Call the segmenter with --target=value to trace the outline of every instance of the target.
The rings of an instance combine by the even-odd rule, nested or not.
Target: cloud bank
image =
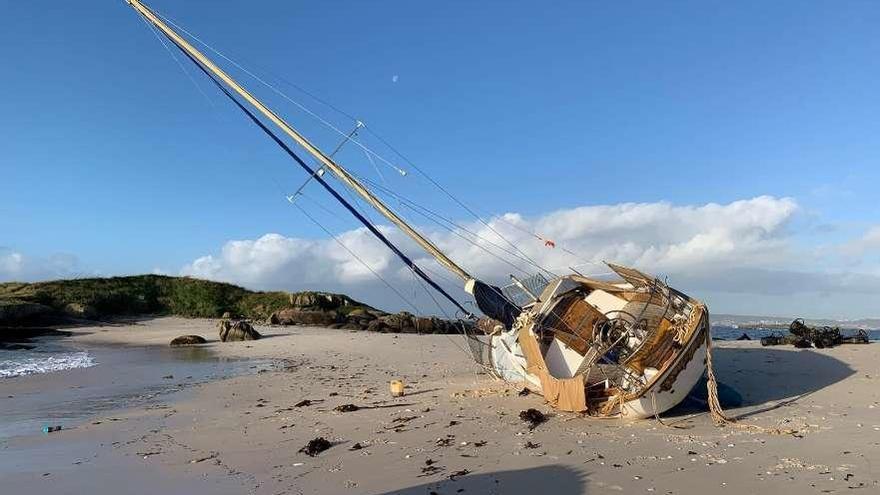
[[[73,277],[78,275],[77,271],[79,264],[77,257],[69,254],[54,254],[48,257],[32,257],[8,248],[0,247],[0,281],[34,281]]]
[[[795,199],[763,196],[724,204],[676,205],[665,202],[588,206],[559,210],[532,219],[513,212],[490,219],[487,226],[478,222],[464,223],[466,229],[479,235],[475,245],[461,238],[470,235],[422,228],[434,242],[472,274],[494,283],[506,284],[510,273],[520,276],[538,270],[507,253],[515,250],[494,233],[499,232],[520,251],[519,255],[562,274],[571,266],[584,273],[608,272],[600,263],[604,260],[635,266],[668,279],[671,284],[717,304],[725,311],[803,312],[837,303],[837,291],[875,296],[880,292],[880,277],[870,273],[850,273],[821,268],[835,265],[815,254],[811,246],[799,246],[790,228],[800,209]],[[182,268],[183,274],[243,284],[252,288],[282,289],[326,288],[343,290],[389,307],[402,307],[398,298],[390,293],[363,264],[332,239],[302,239],[271,233],[256,239],[228,241],[216,254],[205,255]],[[371,269],[396,285],[411,286],[413,276],[363,228],[342,233],[338,239],[359,256]],[[413,244],[395,229],[383,228],[383,232],[435,273],[445,274],[439,266],[423,256]],[[874,234],[870,231],[857,247],[860,253],[874,246]],[[550,247],[530,233],[554,242],[556,247]]]
[[[822,246],[808,236],[799,236],[804,229],[800,207],[795,199],[762,196],[723,204],[677,205],[665,202],[584,206],[550,212],[533,218],[510,212],[481,222],[458,222],[465,229],[451,232],[422,225],[420,229],[470,273],[494,284],[507,285],[510,273],[522,277],[538,271],[530,261],[559,273],[570,273],[570,266],[585,274],[607,273],[603,260],[634,266],[668,280],[670,284],[708,302],[714,312],[832,317],[858,317],[879,316],[875,302],[880,294],[880,226],[872,226],[853,238]],[[198,258],[180,268],[179,274],[239,284],[257,290],[325,290],[345,292],[368,303],[391,310],[412,308],[407,302],[377,279],[376,274],[389,282],[422,312],[437,313],[437,307],[403,264],[364,228],[345,231],[334,238],[297,238],[271,232],[257,238],[227,241],[214,252]],[[76,276],[81,269],[75,256],[29,257],[18,251],[0,248],[0,280],[38,280]],[[395,228],[384,226],[379,228],[460,300],[469,300],[460,283]]]
[[[669,203],[630,203],[602,206],[587,206],[557,211],[532,219],[512,212],[489,220],[487,225],[476,222],[463,225],[466,230],[478,234],[476,238],[463,231],[455,233],[424,229],[435,243],[472,273],[488,280],[503,281],[514,269],[509,261],[529,272],[537,270],[522,258],[530,258],[541,266],[562,270],[575,265],[590,272],[591,265],[606,260],[637,266],[650,271],[668,273],[702,273],[723,268],[770,267],[784,263],[789,255],[785,227],[798,209],[795,200],[765,196],[722,205],[676,206]],[[227,241],[218,254],[201,257],[185,267],[183,273],[194,276],[234,281],[262,287],[273,287],[294,283],[360,284],[373,281],[375,277],[364,264],[383,276],[391,279],[407,277],[391,253],[377,242],[365,228],[342,233],[338,239],[362,259],[363,263],[332,239],[299,239],[272,233],[253,240]],[[383,232],[395,242],[424,258],[397,229],[384,228]],[[535,237],[532,232],[554,243],[554,247]],[[496,234],[501,233],[510,244]]]

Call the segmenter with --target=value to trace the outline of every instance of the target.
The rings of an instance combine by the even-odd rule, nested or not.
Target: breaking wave
[[[91,355],[87,352],[69,352],[38,356],[32,354],[28,357],[24,357],[13,359],[0,359],[0,378],[10,378],[25,375],[55,372],[69,369],[90,367],[96,364]]]

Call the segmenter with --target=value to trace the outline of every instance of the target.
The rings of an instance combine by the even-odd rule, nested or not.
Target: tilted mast
[[[185,39],[179,35],[139,0],[127,0],[134,9],[171,39],[182,49],[206,68],[312,155],[324,166],[380,213],[399,228],[441,264],[462,279],[470,289],[473,285],[473,277],[447,256],[429,240],[409,225],[366,188],[346,170],[309,141],[283,119],[267,107]]]

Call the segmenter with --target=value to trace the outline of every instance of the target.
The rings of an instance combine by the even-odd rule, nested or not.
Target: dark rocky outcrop
[[[15,300],[5,301],[0,300],[0,325],[13,325],[29,321],[37,320],[50,315],[54,312],[52,308],[43,304],[19,301]]]
[[[407,312],[400,312],[398,313],[381,316],[369,322],[365,330],[389,333],[415,333],[434,334],[457,333],[461,331],[459,322],[455,321],[445,320],[434,317],[419,317]]]
[[[170,342],[170,346],[183,346],[203,344],[207,342],[203,337],[196,335],[183,335],[185,336],[180,336],[174,339]]]
[[[352,306],[364,306],[344,295],[321,292],[300,292],[290,294],[289,301],[291,306],[295,308],[306,308],[324,310],[337,310]]]
[[[387,314],[364,305],[344,295],[320,292],[301,292],[289,294],[289,307],[278,310],[271,314],[267,321],[271,324],[282,325],[306,325],[336,328],[361,329],[366,328],[371,321],[378,317]]]
[[[257,340],[262,336],[255,330],[251,324],[243,320],[227,320],[223,319],[218,324],[220,340],[223,342]]]
[[[444,333],[457,333],[461,331],[459,322],[445,320],[434,317],[419,317],[407,312],[390,314],[356,303],[346,297],[333,294],[311,292],[308,293],[291,294],[290,302],[294,307],[278,310],[271,315],[268,322],[275,325],[297,325],[320,326],[336,329],[361,330],[388,333],[423,333],[427,334]]]
[[[281,310],[274,313],[270,316],[269,323],[279,325],[301,325],[328,326],[336,323],[340,323],[341,315],[335,310],[324,311],[319,310],[291,308]]]

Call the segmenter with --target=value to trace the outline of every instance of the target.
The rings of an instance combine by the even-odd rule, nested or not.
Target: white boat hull
[[[574,411],[583,410],[594,416],[633,419],[649,418],[664,413],[682,402],[698,383],[706,371],[709,329],[709,316],[704,305],[689,298],[692,309],[686,323],[682,323],[676,329],[675,340],[677,348],[671,358],[663,360],[664,364],[657,369],[645,367],[644,375],[633,375],[640,385],[631,386],[612,385],[600,375],[598,379],[583,377],[581,383],[586,383],[588,389],[586,406],[571,408],[571,401],[562,410]],[[523,347],[527,341],[520,340],[525,334],[533,343],[536,338],[529,325],[493,334],[490,339],[491,349],[491,363],[498,377],[506,381],[526,387],[543,394],[542,388],[550,375],[554,393],[558,393],[554,379],[569,382],[582,373],[579,358],[587,363],[587,358],[583,354],[579,355],[564,345],[561,349],[557,340],[542,344],[541,356],[533,350],[529,359]],[[549,403],[556,405],[552,398],[548,398]],[[667,343],[671,337],[663,337]],[[612,299],[606,297],[606,303]]]

